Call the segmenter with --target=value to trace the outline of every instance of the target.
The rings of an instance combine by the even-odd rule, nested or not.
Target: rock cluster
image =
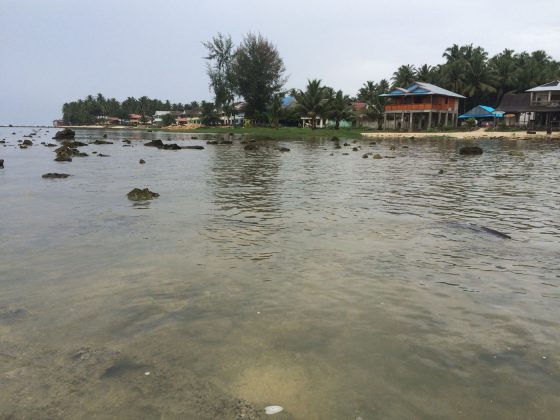
[[[466,146],[460,148],[459,153],[461,155],[479,155],[483,154],[483,150],[480,147],[476,146]]]

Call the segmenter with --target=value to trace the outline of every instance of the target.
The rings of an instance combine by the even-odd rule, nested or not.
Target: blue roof
[[[492,107],[481,105],[479,105],[474,107],[470,110],[464,114],[463,114],[458,117],[459,119],[476,118],[502,118],[505,112],[497,111]]]
[[[398,87],[390,91],[389,93],[380,95],[388,97],[395,96],[422,95],[440,95],[453,97],[460,98],[466,98],[463,96],[458,94],[429,83],[423,82],[416,82],[406,89]]]
[[[293,96],[287,96],[282,99],[282,105],[283,107],[287,107],[289,105],[296,100],[295,99]]]

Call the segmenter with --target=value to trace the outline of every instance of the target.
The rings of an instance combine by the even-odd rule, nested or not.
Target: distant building
[[[64,125],[64,124],[63,120],[57,119],[58,120],[53,120],[53,127],[60,127]]]
[[[556,80],[528,90],[524,93],[512,94],[505,94],[502,99],[497,109],[505,113],[505,121],[506,125],[526,126],[532,128],[551,129],[556,130],[560,129],[560,81]]]
[[[465,97],[432,84],[421,82],[416,82],[406,89],[398,87],[386,94],[379,95],[387,98],[389,102],[385,105],[384,128],[413,131],[428,129],[435,126],[449,126],[456,127],[458,120],[459,99],[464,99]]]
[[[176,111],[155,111],[155,113],[152,119],[153,124],[154,124],[158,125],[163,123],[163,116],[171,114],[177,118],[178,118],[181,113],[182,112]]]
[[[128,123],[131,125],[137,125],[141,124],[141,121],[143,116],[139,114],[129,114],[129,119]]]

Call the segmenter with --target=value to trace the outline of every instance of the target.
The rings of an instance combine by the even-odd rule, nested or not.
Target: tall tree
[[[220,33],[210,41],[202,43],[209,53],[204,59],[208,60],[207,65],[207,71],[210,81],[210,86],[214,93],[215,104],[218,109],[225,107],[230,108],[234,100],[235,82],[232,70],[232,63],[234,51],[234,45],[230,36],[225,36]]]
[[[280,92],[286,80],[284,76],[285,67],[277,49],[273,44],[260,35],[249,33],[235,52],[232,63],[232,70],[237,92],[246,102],[245,112],[247,117],[254,120],[261,120],[266,112],[266,108],[273,95]]]

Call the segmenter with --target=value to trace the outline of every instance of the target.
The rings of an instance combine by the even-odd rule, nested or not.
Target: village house
[[[560,81],[556,80],[531,89],[523,93],[510,93],[503,96],[497,109],[505,113],[505,125],[512,126],[522,126],[534,129],[545,129],[556,130],[560,129]]]
[[[458,120],[459,100],[466,97],[431,84],[422,82],[416,82],[407,88],[396,87],[388,93],[379,96],[385,97],[389,100],[385,106],[384,123],[384,129],[408,130],[408,131],[428,129],[432,127],[456,127]]]
[[[474,107],[465,113],[459,116],[458,119],[464,121],[472,118],[472,119],[476,120],[477,124],[484,126],[496,125],[499,120],[501,122],[504,116],[504,112],[495,110],[495,109],[489,106],[483,105],[479,105]]]

